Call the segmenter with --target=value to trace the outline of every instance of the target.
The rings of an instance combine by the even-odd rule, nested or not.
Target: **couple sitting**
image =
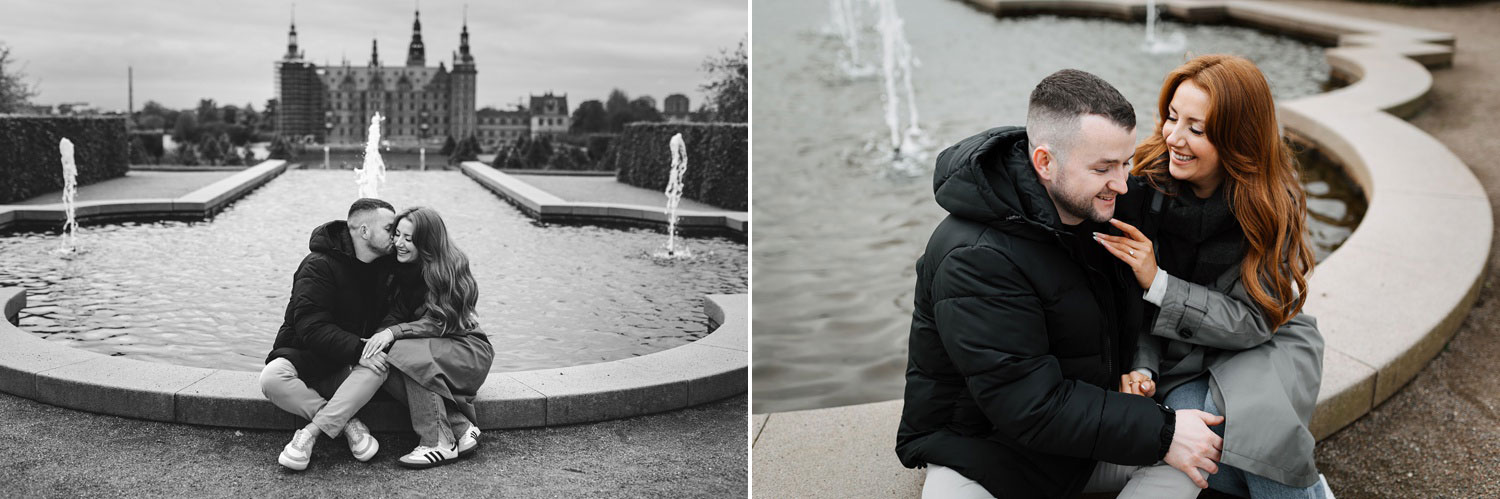
[[[312,422],[296,432],[279,456],[279,464],[294,470],[306,469],[318,436],[344,436],[356,460],[369,461],[379,449],[378,441],[355,415],[380,388],[408,407],[412,425],[420,438],[419,446],[397,463],[415,469],[445,464],[476,449],[479,435],[473,401],[492,364],[493,350],[476,319],[477,288],[466,257],[449,238],[446,226],[435,210],[422,207],[407,209],[398,215],[388,202],[363,197],[352,204],[346,221],[331,221],[313,230],[309,254],[297,268],[285,318],[260,377],[261,390],[274,405]]]
[[[1292,156],[1280,137],[1269,85],[1253,63],[1239,57],[1213,55],[1194,58],[1167,75],[1159,97],[1156,128],[1137,146],[1133,108],[1112,85],[1084,71],[1062,70],[1039,82],[1030,97],[1026,128],[995,128],[951,146],[937,158],[935,200],[951,214],[935,230],[919,263],[903,412],[895,450],[905,467],[927,466],[925,497],[1063,497],[1120,490],[1120,497],[1196,497],[1202,487],[1247,497],[1325,497],[1326,485],[1316,470],[1309,424],[1320,386],[1323,342],[1313,317],[1301,312],[1313,259],[1305,234],[1306,203]]]

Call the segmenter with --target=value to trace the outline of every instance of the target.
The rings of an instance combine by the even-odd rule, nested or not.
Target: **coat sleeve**
[[[443,336],[442,329],[430,315],[423,314],[425,297],[418,293],[405,293],[397,292],[389,302],[390,308],[381,323],[381,329],[391,329],[395,339],[424,338],[439,337]]]
[[[295,274],[292,292],[294,328],[296,332],[307,347],[320,356],[348,364],[358,363],[363,346],[360,336],[339,327],[333,317],[333,305],[337,291],[333,275],[333,270],[327,260],[322,258],[311,258],[304,261]]]
[[[1144,368],[1159,376],[1161,372],[1160,366],[1163,347],[1163,340],[1150,334],[1146,331],[1141,331],[1137,344],[1136,352],[1131,366],[1132,370]]]
[[[1151,329],[1150,334],[1161,338],[1227,350],[1243,350],[1257,346],[1269,340],[1273,331],[1269,328],[1263,310],[1248,296],[1243,279],[1237,278],[1227,294],[1174,276],[1169,278],[1167,290]],[[1232,268],[1228,272],[1239,273],[1238,268]]]
[[[999,432],[1028,448],[1047,453],[1088,458],[1126,465],[1153,465],[1165,453],[1160,433],[1167,420],[1152,399],[1107,390],[1080,380],[1064,378],[1057,358],[1050,353],[1049,333],[1038,293],[1011,259],[993,248],[967,247],[954,250],[935,269],[933,284],[934,318],[940,339],[982,411]]]

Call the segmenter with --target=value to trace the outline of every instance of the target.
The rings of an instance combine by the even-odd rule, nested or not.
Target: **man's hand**
[[[392,331],[387,328],[364,340],[365,345],[360,359],[366,359],[371,357],[376,353],[381,352],[394,341],[394,335]]]
[[[388,360],[385,353],[378,351],[370,357],[361,358],[358,364],[383,375],[388,369]]]
[[[1120,392],[1150,397],[1154,396],[1155,390],[1154,382],[1147,376],[1137,371],[1132,371],[1121,376]]]
[[[1222,439],[1207,426],[1222,424],[1225,418],[1196,410],[1177,410],[1175,432],[1167,454],[1164,459],[1166,463],[1188,475],[1200,489],[1209,487],[1205,477],[1198,472],[1200,468],[1210,474],[1217,473],[1222,446]]]

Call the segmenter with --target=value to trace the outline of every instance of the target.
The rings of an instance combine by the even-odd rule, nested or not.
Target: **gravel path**
[[[305,472],[291,472],[276,464],[276,456],[291,437],[291,431],[251,431],[143,421],[64,409],[0,393],[0,489],[5,497],[741,497],[747,493],[747,397],[743,396],[669,413],[584,425],[484,432],[480,449],[473,457],[445,466],[421,471],[398,468],[394,461],[417,444],[415,434],[376,434],[382,448],[368,464],[352,459],[344,441],[322,438],[315,444],[312,462]]]

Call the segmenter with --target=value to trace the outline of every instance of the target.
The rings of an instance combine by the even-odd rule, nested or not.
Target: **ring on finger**
[[[1128,254],[1131,256],[1135,256],[1135,251],[1133,250],[1128,250]]]

